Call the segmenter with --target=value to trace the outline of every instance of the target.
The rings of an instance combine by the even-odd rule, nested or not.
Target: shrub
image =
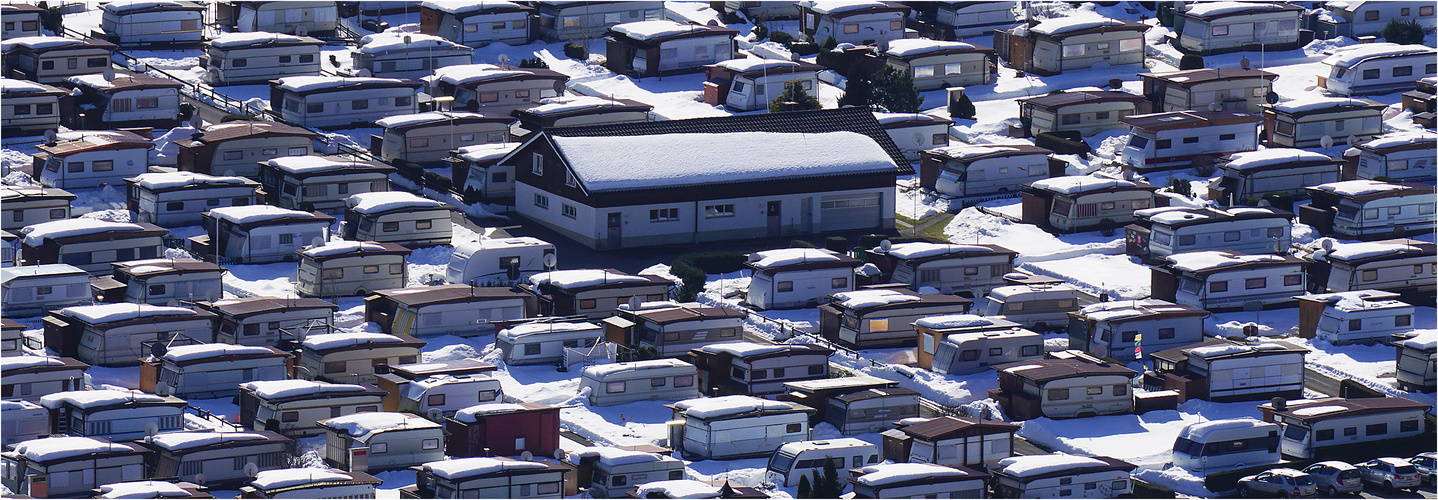
[[[452,184],[452,180],[447,177],[436,172],[428,171],[424,171],[422,175],[424,185],[437,191],[444,192],[448,192]]]
[[[682,280],[677,299],[682,302],[693,301],[703,289],[708,274],[719,274],[733,272],[740,270],[746,260],[744,254],[737,252],[708,252],[682,255],[671,262],[671,268],[670,272]]]
[[[244,121],[253,120],[254,118],[249,116],[233,114],[226,114],[220,119],[220,123],[226,123],[234,121]]]
[[[1381,33],[1382,37],[1388,42],[1400,44],[1422,44],[1424,40],[1424,31],[1421,25],[1415,20],[1406,20],[1392,19],[1386,24]]]
[[[1191,197],[1192,193],[1191,183],[1187,180],[1176,177],[1170,177],[1168,186],[1173,193]]]
[[[1180,59],[1179,70],[1204,69],[1204,62],[1202,56],[1191,54],[1186,54]]]
[[[835,50],[838,44],[836,40],[833,36],[829,36],[822,42],[821,48],[825,51]]]
[[[752,33],[755,35],[755,42],[765,40],[769,35],[769,31],[767,27],[763,24],[755,23]]]
[[[768,39],[773,42],[785,45],[787,46],[794,41],[794,37],[786,32],[778,31],[768,33]]]
[[[392,158],[389,162],[392,166],[396,167],[398,174],[402,177],[410,180],[416,183],[421,183],[423,180],[424,171],[422,167],[412,162],[399,158]]]
[[[1091,147],[1085,142],[1080,139],[1071,139],[1062,137],[1053,133],[1046,132],[1035,135],[1034,142],[1036,146],[1045,148],[1050,150],[1057,154],[1086,154],[1091,152]]]
[[[769,112],[823,109],[821,103],[814,97],[808,94],[803,88],[801,82],[795,81],[785,83],[785,90],[769,104]],[[792,109],[785,109],[786,103],[796,103]]]
[[[966,92],[961,95],[959,100],[951,103],[948,110],[951,118],[975,119],[976,115],[976,108]]]
[[[549,69],[549,65],[540,58],[536,56],[536,57],[529,59],[520,59],[518,66],[520,68],[532,68]]]
[[[187,102],[183,102],[179,105],[178,112],[180,120],[187,121],[194,116],[195,108],[193,104]]]
[[[917,113],[923,102],[923,98],[913,82],[913,77],[906,71],[901,71],[888,65],[873,75],[871,79],[876,99],[873,103],[890,112],[899,113]]]
[[[1288,211],[1292,211],[1293,205],[1293,196],[1287,193],[1275,193],[1271,192],[1263,195],[1260,201],[1268,201],[1269,206]]]
[[[45,11],[41,13],[40,20],[43,28],[52,32],[57,36],[64,36],[63,27],[63,15],[60,6],[50,6],[44,1],[40,1],[37,6]]]
[[[808,42],[794,41],[788,45],[791,52],[800,56],[807,56],[816,54],[820,52],[820,47]]]
[[[793,239],[788,243],[787,248],[819,248],[811,242],[805,240],[797,239]]]
[[[1162,26],[1172,28],[1174,24],[1173,11],[1173,7],[1171,3],[1167,2],[1162,2],[1157,4],[1157,12],[1156,16]]]
[[[563,53],[568,57],[575,60],[584,61],[588,59],[589,54],[586,48],[573,42],[567,42],[563,47]]]
[[[847,253],[849,249],[847,238],[839,236],[831,236],[826,238],[825,244],[824,248],[833,251],[840,253]]]

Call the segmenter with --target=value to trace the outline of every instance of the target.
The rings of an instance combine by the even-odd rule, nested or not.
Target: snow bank
[[[652,482],[639,485],[637,493],[639,498],[702,499],[707,498],[719,498],[721,488],[701,481],[689,479],[680,480],[668,480]],[[650,494],[657,494],[657,498]]]
[[[586,287],[614,283],[632,283],[649,282],[647,278],[599,269],[574,269],[537,273],[529,277],[529,281],[536,285],[549,285],[565,289]]]
[[[941,482],[949,479],[967,477],[968,473],[960,470],[935,464],[923,463],[884,463],[864,467],[860,469],[864,474],[854,479],[857,483],[872,487],[901,482],[928,479],[934,482]]]

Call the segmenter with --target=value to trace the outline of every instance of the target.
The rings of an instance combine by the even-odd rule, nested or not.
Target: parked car
[[[1310,465],[1302,470],[1313,478],[1316,489],[1324,492],[1331,497],[1335,497],[1340,494],[1352,494],[1361,492],[1363,488],[1361,473],[1353,465],[1339,461],[1322,461]]]
[[[1391,491],[1395,489],[1407,489],[1415,492],[1422,483],[1418,468],[1406,459],[1387,457],[1376,459],[1357,465],[1364,483],[1383,486],[1384,490]]]
[[[1306,473],[1290,468],[1276,468],[1251,476],[1247,476],[1239,479],[1237,488],[1240,496],[1245,497],[1289,498],[1294,497],[1314,497],[1317,491],[1313,477]]]
[[[1424,452],[1408,459],[1418,470],[1420,474],[1420,483],[1433,484],[1438,486],[1438,472],[1435,472],[1435,465],[1438,465],[1438,452]]]

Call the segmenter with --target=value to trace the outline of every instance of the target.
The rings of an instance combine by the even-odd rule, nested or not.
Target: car
[[[1408,459],[1419,471],[1422,482],[1429,484],[1433,484],[1438,485],[1438,472],[1435,472],[1435,465],[1438,465],[1438,452],[1425,452]]]
[[[1421,476],[1415,466],[1405,459],[1390,457],[1376,459],[1357,465],[1364,483],[1382,486],[1385,490],[1404,489],[1416,491],[1422,482]]]
[[[1304,472],[1289,468],[1275,468],[1260,473],[1256,475],[1243,477],[1237,482],[1237,489],[1240,496],[1245,497],[1275,497],[1279,498],[1312,497],[1316,495],[1317,491],[1313,477]]]
[[[1360,493],[1363,489],[1361,474],[1355,466],[1341,461],[1324,461],[1315,463],[1305,467],[1302,471],[1312,476],[1317,490],[1322,491],[1333,497],[1343,494]]]

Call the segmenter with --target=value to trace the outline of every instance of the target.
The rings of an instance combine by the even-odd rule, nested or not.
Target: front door
[[[776,237],[780,236],[782,232],[781,219],[781,201],[776,200],[767,202],[767,225],[769,237]]]
[[[812,198],[806,197],[801,200],[800,213],[800,231],[806,233],[812,232],[813,202]]]
[[[607,222],[608,234],[607,248],[612,249],[620,247],[622,242],[622,213],[616,212],[607,214]]]

